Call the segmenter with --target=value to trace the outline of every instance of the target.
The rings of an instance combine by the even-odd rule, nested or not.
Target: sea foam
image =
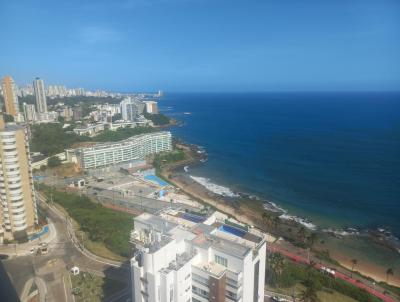
[[[316,230],[317,228],[317,226],[310,221],[306,219],[302,218],[292,215],[286,214],[286,213],[279,216],[281,219],[292,220],[302,225],[311,230]]]
[[[203,186],[210,191],[218,195],[230,197],[238,197],[240,196],[236,193],[235,193],[230,189],[226,187],[213,183],[209,178],[199,177],[194,176],[190,175],[191,178],[195,181]]]

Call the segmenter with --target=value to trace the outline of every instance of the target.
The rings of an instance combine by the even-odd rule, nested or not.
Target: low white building
[[[134,246],[134,256],[131,261],[132,299],[136,302],[152,301],[169,302],[204,302],[209,301],[218,302],[223,301],[260,302],[264,301],[265,263],[266,257],[266,240],[262,233],[247,229],[243,226],[227,224],[223,214],[216,212],[208,218],[172,210],[165,210],[157,216],[145,213],[135,218],[131,241]]]
[[[104,130],[105,128],[105,124],[103,123],[98,123],[96,124],[91,124],[83,126],[78,127],[73,129],[73,132],[79,135],[85,135],[92,136]]]
[[[170,132],[165,131],[151,133],[133,136],[123,141],[111,143],[98,144],[91,147],[76,149],[75,153],[79,164],[84,169],[96,168],[128,161],[140,159],[144,159],[148,155],[158,153],[164,151],[172,151],[172,136]]]

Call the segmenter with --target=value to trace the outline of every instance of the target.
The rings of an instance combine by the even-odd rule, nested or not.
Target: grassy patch
[[[80,302],[78,301],[92,302],[105,301],[105,299],[122,290],[126,287],[126,284],[118,281],[102,277],[89,273],[85,272],[81,272],[80,274],[75,276],[71,275],[72,291],[75,297],[75,301]]]
[[[91,241],[90,239],[85,239],[84,241],[84,245],[86,249],[87,249],[94,254],[102,257],[105,258],[117,261],[123,261],[127,259],[113,252],[106,247],[103,243]],[[85,237],[89,237],[88,236],[85,232]]]
[[[330,254],[328,250],[320,250],[318,251],[314,251],[316,257],[321,260],[332,264],[335,265],[340,266],[340,263],[330,257]]]
[[[126,213],[118,212],[104,207],[91,201],[87,196],[80,196],[73,193],[61,192],[44,185],[38,185],[38,188],[45,194],[48,199],[52,196],[53,201],[62,206],[69,215],[79,224],[79,228],[87,234],[90,241],[103,244],[110,251],[122,257],[129,257],[129,239],[130,233],[133,227],[133,215]]]

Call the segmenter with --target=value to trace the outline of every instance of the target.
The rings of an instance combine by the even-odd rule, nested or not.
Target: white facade
[[[73,129],[74,133],[78,134],[79,135],[85,135],[92,136],[99,132],[103,131],[105,128],[105,124],[103,123],[98,123],[96,124],[90,124],[83,127],[78,127]]]
[[[167,302],[209,301],[218,302],[222,301],[259,302],[264,301],[265,263],[266,257],[266,241],[263,234],[252,229],[247,231],[239,226],[234,227],[225,223],[225,219],[216,219],[224,215],[217,212],[206,220],[198,216],[172,210],[165,210],[157,216],[145,213],[135,218],[131,241],[134,245],[134,256],[131,260],[132,295],[135,302],[156,301]]]
[[[44,82],[42,79],[38,78],[36,78],[33,83],[34,90],[36,99],[36,104],[37,112],[40,113],[46,113],[47,111],[47,103],[45,89]]]
[[[23,107],[24,117],[26,122],[32,122],[36,120],[36,115],[35,106],[32,104],[23,103]]]
[[[144,103],[138,100],[129,97],[120,102],[122,119],[126,121],[135,121],[143,112],[145,105]]]
[[[172,136],[170,132],[164,131],[145,134],[137,135],[123,141],[114,143],[99,144],[92,147],[78,149],[76,152],[78,158],[81,166],[84,169],[96,168],[131,160],[143,159],[148,155],[164,151],[168,151],[172,150]]]
[[[59,115],[58,112],[54,111],[50,111],[48,112],[36,113],[36,121],[40,123],[45,123],[52,122],[56,121]]]

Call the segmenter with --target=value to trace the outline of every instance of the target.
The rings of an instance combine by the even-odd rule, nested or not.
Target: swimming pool
[[[224,232],[232,234],[239,237],[243,237],[245,236],[247,232],[243,230],[227,225],[224,224],[219,227],[219,230]]]
[[[151,174],[148,175],[144,176],[145,179],[156,183],[161,186],[167,186],[170,184],[168,183],[155,175]]]

